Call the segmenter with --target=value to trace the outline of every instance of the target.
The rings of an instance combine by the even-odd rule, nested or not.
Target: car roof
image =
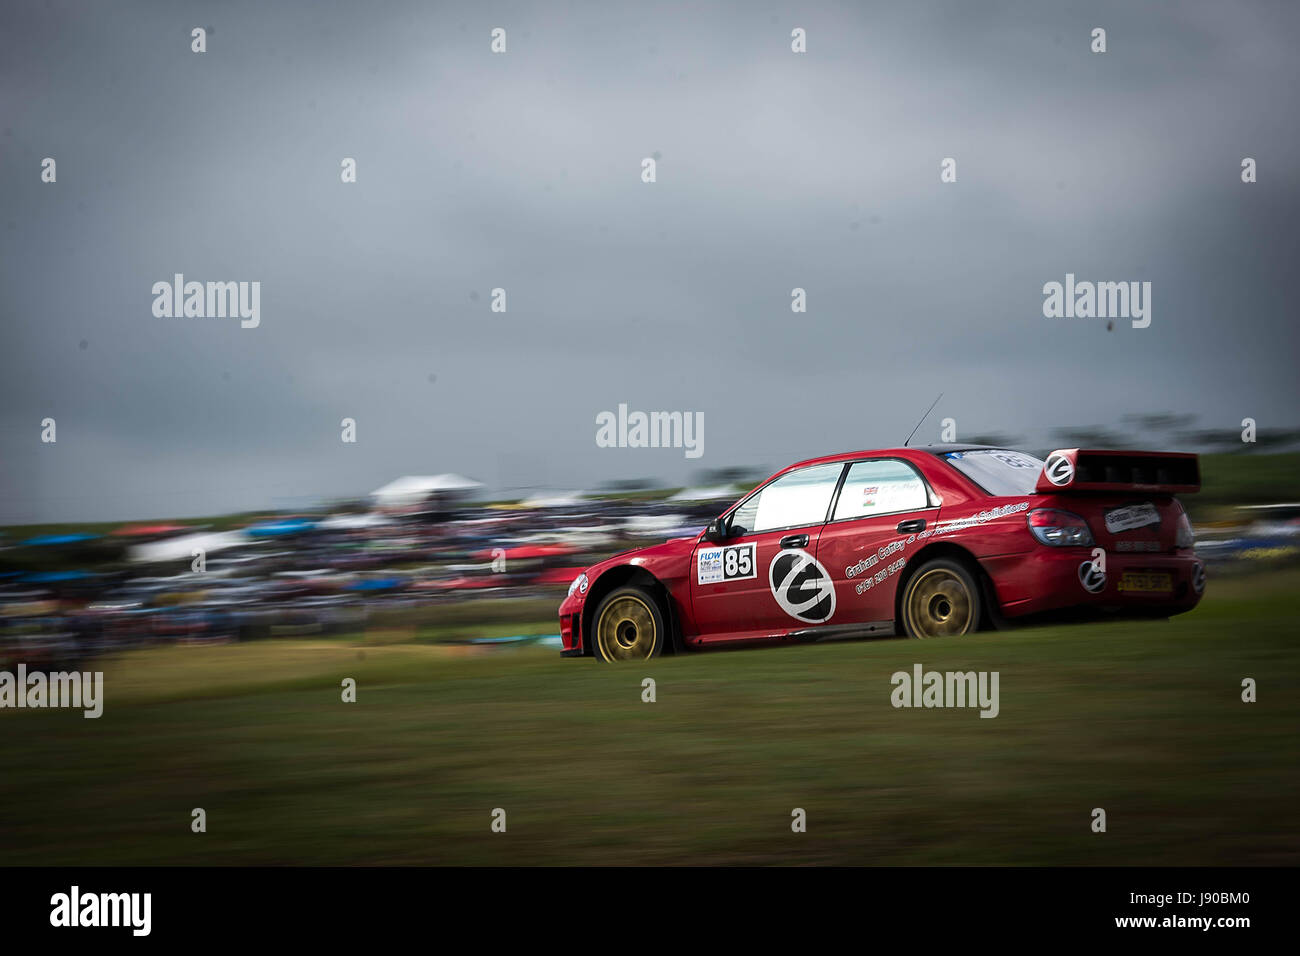
[[[818,464],[839,462],[863,458],[896,457],[915,461],[927,455],[940,456],[948,453],[981,450],[995,450],[1001,446],[952,443],[936,443],[923,445],[847,452],[818,457],[794,463],[781,471]]]

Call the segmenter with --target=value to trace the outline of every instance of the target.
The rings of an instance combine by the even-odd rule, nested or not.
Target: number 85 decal
[[[725,580],[740,579],[755,577],[754,554],[755,545],[750,544],[724,548],[723,566]]]

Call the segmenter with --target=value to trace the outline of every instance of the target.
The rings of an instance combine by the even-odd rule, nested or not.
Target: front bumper
[[[981,563],[991,576],[1003,615],[1011,617],[1076,608],[1135,614],[1178,614],[1195,608],[1203,595],[1205,584],[1205,564],[1191,552],[1131,553],[1107,552],[1104,580],[1086,573],[1085,565],[1092,563],[1092,548],[1054,548],[1043,546],[1025,553],[981,559]],[[1155,591],[1124,589],[1125,574],[1168,575],[1170,589]]]
[[[583,596],[577,594],[566,597],[559,608],[560,632],[562,648],[559,654],[563,657],[581,657],[585,652],[582,641],[581,613],[585,603]]]

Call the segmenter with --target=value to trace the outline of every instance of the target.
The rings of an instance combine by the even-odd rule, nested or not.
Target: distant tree
[[[1121,420],[1139,432],[1144,434],[1159,433],[1169,433],[1191,429],[1198,417],[1194,414],[1178,414],[1170,412],[1159,412],[1157,413],[1130,413],[1122,416]]]
[[[756,466],[731,466],[705,469],[698,472],[698,479],[702,485],[716,485],[753,483],[767,476],[771,472]]]
[[[1239,449],[1242,445],[1239,432],[1222,429],[1190,429],[1177,432],[1175,436],[1177,444],[1181,447],[1200,452],[1230,452]]]
[[[1300,429],[1295,428],[1287,429],[1265,429],[1260,430],[1257,434],[1257,439],[1255,443],[1241,443],[1244,447],[1273,452],[1300,443]]]
[[[1059,448],[1072,448],[1119,449],[1131,446],[1131,442],[1125,435],[1101,426],[1080,427],[1056,429],[1051,433]]]
[[[1019,446],[1024,442],[1024,437],[993,432],[993,433],[978,434],[964,439],[964,443],[993,446],[1007,448],[1014,448]]]
[[[655,479],[646,478],[644,479],[614,479],[603,482],[597,487],[601,493],[616,494],[628,494],[651,490],[659,486]]]
[[[1228,428],[1191,430],[1179,434],[1178,438],[1186,446],[1199,451],[1219,453],[1274,453],[1285,450],[1300,443],[1300,429],[1261,429],[1257,433],[1255,442],[1242,442],[1239,428]]]
[[[1056,429],[1051,434],[1058,447],[1074,447],[1107,449],[1140,448],[1152,450],[1183,450],[1210,453],[1254,452],[1275,453],[1300,444],[1300,428],[1259,429],[1254,443],[1241,441],[1241,431],[1239,427],[1193,428],[1197,415],[1163,412],[1126,414],[1120,418],[1126,427],[1123,431],[1103,426],[1091,426]]]

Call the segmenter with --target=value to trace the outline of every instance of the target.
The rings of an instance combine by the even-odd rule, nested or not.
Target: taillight
[[[1187,514],[1185,512],[1180,515],[1177,525],[1176,540],[1176,547],[1179,549],[1191,549],[1194,545],[1194,532]]]
[[[1083,518],[1070,512],[1054,509],[1034,509],[1027,514],[1027,523],[1030,531],[1039,542],[1051,546],[1091,546],[1094,542],[1089,527]]]

